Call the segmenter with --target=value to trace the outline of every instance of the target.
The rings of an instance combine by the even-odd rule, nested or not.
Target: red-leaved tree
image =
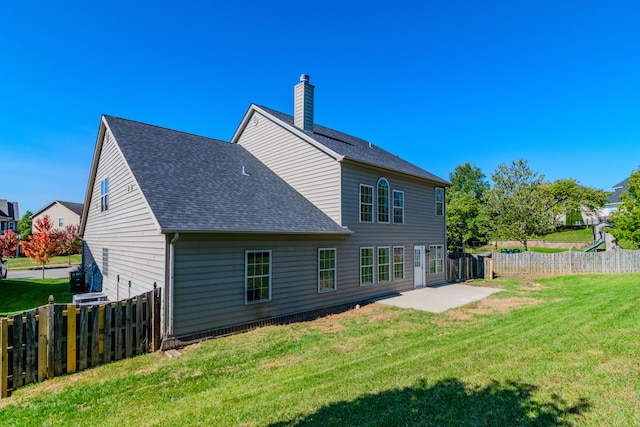
[[[34,259],[37,263],[42,265],[42,278],[44,279],[45,264],[48,262],[50,257],[58,254],[58,239],[57,234],[51,230],[52,224],[50,217],[47,215],[37,220],[34,225],[34,232],[27,240],[20,243],[23,251],[27,257]]]
[[[68,256],[68,264],[71,264],[70,259],[70,255],[80,253],[82,246],[82,241],[78,234],[79,230],[79,225],[67,225],[64,229],[59,232],[57,237],[58,241],[59,254]]]
[[[4,232],[4,234],[0,234],[0,254],[4,257],[8,257],[15,256],[18,246],[19,239],[19,235],[10,229]]]

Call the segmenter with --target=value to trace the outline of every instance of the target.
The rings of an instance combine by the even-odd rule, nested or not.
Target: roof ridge
[[[162,130],[196,137],[200,138],[204,138],[216,141],[226,143],[230,142],[220,139],[202,135],[173,129],[163,126],[142,122],[141,121],[128,119],[116,116],[111,116],[106,114],[102,114],[107,120],[112,119],[124,121],[140,125],[152,127]]]

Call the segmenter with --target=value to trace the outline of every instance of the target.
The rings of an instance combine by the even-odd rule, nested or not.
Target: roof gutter
[[[296,235],[303,236],[307,235],[320,236],[347,236],[355,233],[346,227],[342,227],[344,231],[336,231],[326,232],[322,231],[294,232],[288,231],[266,230],[230,230],[220,229],[216,230],[206,229],[185,229],[163,228],[159,231],[164,234],[177,234],[181,233],[188,234],[230,234],[275,235]]]

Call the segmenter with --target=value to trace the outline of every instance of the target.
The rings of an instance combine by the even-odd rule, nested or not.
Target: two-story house
[[[228,327],[313,312],[446,281],[445,262],[445,191],[448,182],[366,141],[313,123],[313,88],[305,74],[295,89],[293,117],[255,104],[249,107],[230,143],[109,116],[102,117],[89,181],[81,229],[84,239],[84,264],[90,284],[113,299],[137,295],[156,285],[164,289],[164,338],[184,342]]]
[[[0,199],[0,234],[4,234],[5,230],[11,230],[17,233],[18,229],[19,216],[18,203],[16,202],[10,202],[5,199]]]
[[[83,212],[83,204],[63,201],[54,200],[44,207],[37,211],[32,216],[32,227],[35,227],[35,223],[40,219],[47,215],[51,218],[52,224],[52,230],[62,230],[67,226],[72,225],[79,226],[81,217]]]

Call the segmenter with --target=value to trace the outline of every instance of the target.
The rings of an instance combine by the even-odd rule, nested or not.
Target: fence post
[[[75,304],[68,304],[67,307],[67,371],[66,369],[67,374],[76,372],[77,368],[76,345],[76,325],[77,321],[76,314],[77,310]]]
[[[47,378],[48,371],[47,368],[47,357],[49,322],[49,304],[38,308],[39,319],[38,322],[38,356],[37,354],[38,362],[38,381],[42,381]]]
[[[151,304],[152,310],[151,312],[152,314],[151,318],[152,340],[153,343],[151,351],[156,351],[160,349],[161,327],[161,289],[156,287],[158,286],[154,282],[154,289],[152,293],[153,296]]]
[[[49,302],[47,312],[48,321],[47,340],[47,378],[53,378],[55,374],[54,372],[55,362],[55,319],[54,298],[51,294],[48,301]]]
[[[0,399],[8,396],[8,318],[1,318],[0,321]]]

